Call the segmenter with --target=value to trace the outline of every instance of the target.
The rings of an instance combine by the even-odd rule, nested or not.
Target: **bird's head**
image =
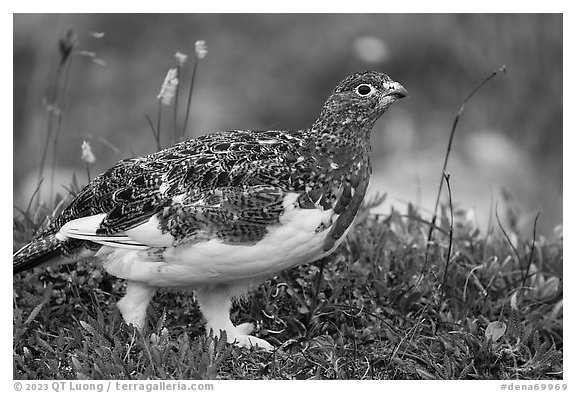
[[[386,74],[375,71],[362,71],[349,76],[339,83],[326,102],[321,115],[317,122],[327,123],[335,126],[334,122],[343,125],[351,124],[361,128],[371,128],[376,120],[395,102],[408,94],[405,88],[399,83],[394,81]]]

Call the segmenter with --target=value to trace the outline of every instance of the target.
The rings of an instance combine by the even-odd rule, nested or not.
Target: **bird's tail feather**
[[[19,273],[44,264],[62,256],[61,242],[53,235],[50,235],[34,240],[29,243],[13,254],[13,274]]]

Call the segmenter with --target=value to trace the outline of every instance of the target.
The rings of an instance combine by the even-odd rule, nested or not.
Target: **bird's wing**
[[[70,220],[61,227],[57,235],[63,238],[70,238],[88,241],[113,247],[133,249],[145,249],[151,247],[170,247],[181,243],[196,242],[218,238],[230,243],[253,243],[264,238],[269,226],[280,222],[280,217],[285,211],[287,207],[284,202],[287,192],[278,187],[266,186],[247,186],[242,188],[228,187],[219,187],[211,190],[191,192],[185,197],[176,197],[158,213],[128,229],[106,234],[101,231],[102,226],[108,217],[105,213],[97,214]]]
[[[280,222],[280,216],[290,207],[285,205],[286,190],[278,186],[258,185],[252,186],[246,185],[240,188],[236,187],[218,187],[210,190],[198,191],[189,194],[183,199],[175,199],[172,205],[161,212],[158,216],[162,230],[172,235],[176,244],[184,242],[197,242],[217,238],[229,243],[244,244],[257,242],[265,236],[269,227]]]
[[[102,244],[131,248],[160,247],[205,236],[220,236],[232,241],[250,241],[262,235],[266,225],[276,222],[283,209],[282,202],[286,192],[302,192],[306,185],[310,162],[303,154],[305,141],[296,133],[269,131],[258,133],[242,131],[208,135],[178,144],[173,147],[145,157],[122,161],[87,185],[54,222],[52,232],[60,231],[61,236],[91,241]]]

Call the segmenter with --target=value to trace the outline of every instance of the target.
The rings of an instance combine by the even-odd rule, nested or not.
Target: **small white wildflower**
[[[93,62],[99,65],[105,66],[106,64],[105,60],[102,59],[96,56],[98,55],[94,52],[83,50],[80,51],[77,51],[73,53],[76,55],[85,56],[90,58]]]
[[[187,55],[180,52],[176,52],[175,57],[178,65],[181,66],[186,62],[188,56]]]
[[[81,159],[87,163],[91,164],[95,162],[95,160],[96,160],[90,145],[88,141],[83,141],[81,146],[82,152]]]
[[[161,89],[159,95],[158,93],[157,99],[161,101],[162,104],[166,105],[170,105],[172,100],[174,97],[176,92],[176,88],[179,82],[178,81],[177,68],[172,68],[168,70],[168,71]]]
[[[42,104],[43,104],[46,111],[50,113],[52,113],[56,116],[60,116],[61,115],[61,111],[58,107],[57,105],[48,103],[48,99],[45,97],[43,97],[42,100]]]
[[[90,32],[89,35],[94,38],[99,39],[104,37],[105,35],[105,33],[103,32]]]
[[[202,60],[207,54],[208,53],[206,43],[204,40],[197,40],[195,44],[195,55],[198,60]]]
[[[79,50],[81,51],[76,51],[75,54],[88,57],[96,57],[96,56],[95,52],[84,50]]]
[[[100,58],[99,58],[96,57],[92,59],[92,62],[101,66],[106,66],[106,61]]]

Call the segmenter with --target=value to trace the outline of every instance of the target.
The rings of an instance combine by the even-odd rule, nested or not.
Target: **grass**
[[[20,274],[14,281],[14,379],[402,379],[562,379],[563,324],[562,305],[562,239],[521,239],[514,233],[506,233],[513,240],[515,251],[502,233],[484,235],[459,209],[454,212],[455,217],[452,256],[446,269],[450,224],[448,207],[441,208],[435,240],[429,247],[428,267],[423,271],[429,225],[416,208],[409,206],[404,214],[394,210],[385,217],[372,214],[365,208],[343,246],[326,260],[279,273],[233,307],[232,317],[235,322],[258,321],[259,335],[278,347],[273,353],[212,342],[205,334],[201,314],[190,292],[182,291],[165,291],[158,294],[149,310],[147,330],[141,334],[124,324],[114,304],[123,292],[123,283],[104,272],[99,266],[88,263],[42,269]],[[507,331],[500,337],[485,333],[488,326],[495,321],[504,322]],[[530,267],[525,287],[521,287],[526,265]],[[30,230],[33,226],[20,222],[15,228]],[[18,233],[19,244],[25,237],[24,231]]]
[[[114,303],[122,296],[124,283],[107,274],[95,263],[86,262],[25,272],[14,277],[13,344],[13,371],[15,379],[559,379],[563,377],[563,305],[562,282],[563,238],[523,238],[515,227],[516,213],[507,209],[504,224],[498,217],[498,231],[492,225],[484,234],[467,212],[453,205],[451,191],[448,203],[435,208],[431,220],[412,204],[403,212],[394,209],[386,216],[370,214],[370,209],[383,199],[366,203],[345,243],[333,254],[323,260],[279,273],[235,305],[231,314],[234,323],[257,321],[259,335],[278,348],[272,352],[234,347],[206,335],[200,311],[190,291],[159,291],[148,311],[148,324],[142,334],[125,325]],[[64,204],[64,200],[81,189],[74,179],[66,196],[57,195],[52,203],[33,202],[14,219],[14,246],[16,250],[32,238]],[[458,118],[475,90],[465,99],[452,128],[442,179],[451,190],[446,165]],[[156,147],[160,148],[161,102],[156,129],[148,116]],[[193,84],[191,80],[182,134],[186,133]],[[179,113],[174,109],[174,134]]]

